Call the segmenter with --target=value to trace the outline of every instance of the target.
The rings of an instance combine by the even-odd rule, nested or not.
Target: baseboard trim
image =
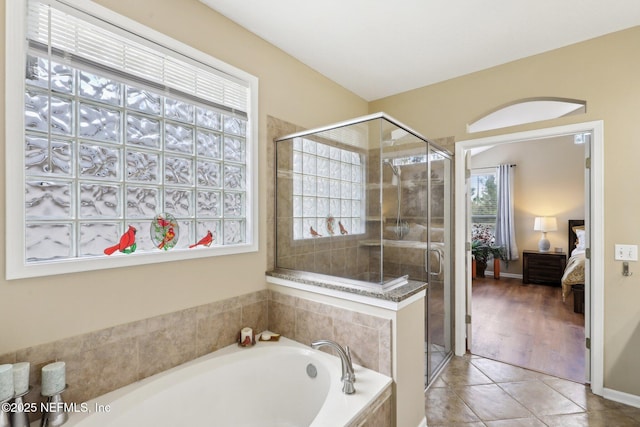
[[[640,396],[635,395],[611,389],[605,388],[603,390],[603,397],[617,402],[636,407],[636,408],[640,408]]]
[[[500,275],[502,277],[514,278],[518,279],[522,279],[522,274],[509,273],[505,273],[501,272]],[[490,277],[494,276],[493,275],[493,271],[491,270],[486,270],[485,272],[485,276]]]

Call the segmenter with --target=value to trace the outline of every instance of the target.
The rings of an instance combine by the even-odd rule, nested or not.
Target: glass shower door
[[[428,247],[425,254],[428,285],[425,303],[425,349],[426,365],[425,386],[429,385],[453,353],[453,330],[452,259],[452,240],[451,236],[452,224],[451,193],[452,189],[451,176],[452,161],[449,156],[429,145],[428,152],[428,186],[429,190],[428,219],[429,226]]]

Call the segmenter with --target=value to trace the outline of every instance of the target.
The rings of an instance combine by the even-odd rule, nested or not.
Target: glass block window
[[[363,157],[357,152],[302,138],[295,138],[293,142],[293,235],[295,240],[363,233],[364,203],[364,166]]]
[[[253,150],[256,138],[251,107],[251,89],[257,89],[255,81],[246,82],[176,52],[150,42],[105,23],[97,24],[94,17],[57,3],[29,0],[26,34],[28,45],[24,52],[23,83],[22,157],[18,163],[22,164],[24,253],[23,261],[26,266],[60,261],[114,258],[104,250],[117,243],[130,226],[135,228],[135,249],[129,252],[115,251],[115,257],[154,253],[166,255],[168,251],[190,253],[209,251],[209,255],[246,252],[248,246],[256,247],[255,209],[252,195],[255,173]],[[176,241],[165,247],[154,240],[152,228],[159,215],[174,219]],[[162,262],[147,256],[143,262]],[[190,258],[186,255],[174,259]]]

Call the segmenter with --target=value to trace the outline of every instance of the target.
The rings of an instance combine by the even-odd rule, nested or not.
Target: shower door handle
[[[431,275],[439,276],[442,272],[442,256],[439,250],[431,248],[432,249],[429,249],[425,250],[425,271]],[[435,273],[430,271],[429,272],[428,266],[429,268],[429,256],[430,252],[433,252],[437,254],[438,260],[438,267],[439,265],[438,272]]]

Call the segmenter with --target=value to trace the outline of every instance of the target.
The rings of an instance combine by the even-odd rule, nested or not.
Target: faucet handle
[[[351,369],[350,368],[351,376],[351,381],[355,383],[356,379],[353,367],[352,358],[349,346],[347,346],[349,345],[345,346],[345,352],[347,356],[347,359]]]
[[[355,388],[353,384],[353,381],[348,381],[348,380],[343,382],[343,387],[342,389],[343,393],[348,394],[354,394],[355,392]]]

